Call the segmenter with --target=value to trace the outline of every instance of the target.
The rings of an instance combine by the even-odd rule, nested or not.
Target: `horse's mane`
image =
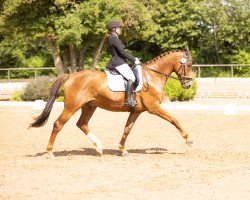
[[[171,50],[161,54],[152,60],[146,62],[145,64],[151,64],[149,63],[155,62],[159,59],[169,54],[177,52],[184,52],[182,50],[178,49],[176,50]]]

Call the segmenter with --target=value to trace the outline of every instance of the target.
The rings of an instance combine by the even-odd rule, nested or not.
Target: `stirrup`
[[[138,104],[137,103],[136,100],[132,100],[131,102],[131,106],[134,107]]]

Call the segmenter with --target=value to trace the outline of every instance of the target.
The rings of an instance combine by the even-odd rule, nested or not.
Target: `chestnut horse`
[[[162,54],[154,59],[142,65],[143,83],[143,87],[141,91],[137,92],[136,97],[137,103],[136,108],[132,111],[127,107],[124,106],[124,92],[116,92],[110,91],[108,87],[106,73],[94,70],[84,70],[76,73],[63,75],[57,78],[57,79],[50,88],[50,93],[45,107],[42,113],[36,118],[34,122],[30,124],[30,127],[41,127],[47,122],[59,89],[64,82],[64,108],[60,116],[54,123],[52,132],[46,150],[53,157],[53,153],[52,151],[57,134],[76,111],[80,109],[83,111],[76,125],[91,139],[98,153],[102,154],[102,146],[100,140],[92,133],[88,127],[88,123],[97,107],[111,111],[118,112],[130,112],[119,147],[123,156],[124,155],[128,154],[125,147],[126,140],[136,120],[141,113],[145,111],[158,116],[172,123],[179,131],[181,135],[186,141],[187,145],[192,143],[192,141],[188,141],[188,133],[182,128],[177,120],[167,112],[161,104],[164,95],[163,90],[165,84],[172,72],[176,73],[183,88],[189,88],[192,81],[192,61],[190,53],[188,49],[184,51],[173,51]]]

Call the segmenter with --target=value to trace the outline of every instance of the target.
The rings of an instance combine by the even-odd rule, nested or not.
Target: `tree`
[[[165,51],[190,46],[194,63],[233,63],[247,62],[250,52],[250,0],[244,0],[150,0],[78,0],[1,0],[0,5],[0,66],[4,67],[50,66],[54,64],[59,74],[81,70],[87,65],[94,69],[99,64],[105,65],[110,56],[103,49],[107,35],[106,25],[109,20],[114,19],[119,20],[122,24],[122,40],[133,54],[148,60]]]
[[[230,63],[235,53],[242,49],[246,49],[248,45],[249,41],[249,18],[250,14],[249,9],[249,1],[245,0],[231,0],[227,1],[217,0],[204,0],[202,1],[196,1],[195,5],[200,7],[197,10],[199,17],[197,25],[201,32],[201,36],[199,40],[199,46],[197,46],[197,59],[198,63]]]
[[[196,41],[200,34],[200,31],[198,30],[196,25],[197,15],[195,12],[195,7],[192,6],[192,0],[181,1],[183,0],[174,0],[170,1],[166,0],[162,0],[160,6],[160,12],[156,13],[155,22],[160,25],[160,27],[157,32],[151,40],[155,43],[159,45],[164,51],[172,49],[182,48],[188,45],[194,46]]]
[[[53,1],[47,0],[13,0],[15,1],[6,0],[3,9],[3,13],[1,16],[1,32],[6,38],[10,35],[18,34],[33,40],[40,40],[43,38],[46,42],[53,58],[56,69],[59,74],[65,72],[67,68],[70,68],[71,72],[75,72],[77,67],[83,69],[84,56],[89,56],[93,57],[92,68],[94,68],[99,58],[100,53],[105,40],[107,31],[106,26],[107,22],[112,19],[122,20],[125,34],[125,42],[135,38],[141,37],[146,39],[149,35],[154,33],[155,27],[148,9],[151,4],[146,1],[130,0],[132,1],[106,0],[89,0],[81,1],[57,0]]]
[[[3,11],[0,17],[1,24],[0,25],[1,34],[3,35],[6,40],[14,36],[19,36],[24,40],[28,42],[33,41],[39,41],[43,38],[46,40],[53,56],[56,69],[59,74],[63,73],[63,68],[62,63],[60,59],[59,54],[54,38],[52,27],[53,16],[56,17],[52,9],[47,9],[53,7],[53,2],[46,0],[44,1],[40,0],[36,1],[22,0],[12,0],[14,1],[5,0],[3,6]]]

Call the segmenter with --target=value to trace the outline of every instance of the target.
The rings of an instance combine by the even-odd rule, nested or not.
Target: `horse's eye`
[[[188,63],[187,66],[188,68],[192,68],[192,63]]]

